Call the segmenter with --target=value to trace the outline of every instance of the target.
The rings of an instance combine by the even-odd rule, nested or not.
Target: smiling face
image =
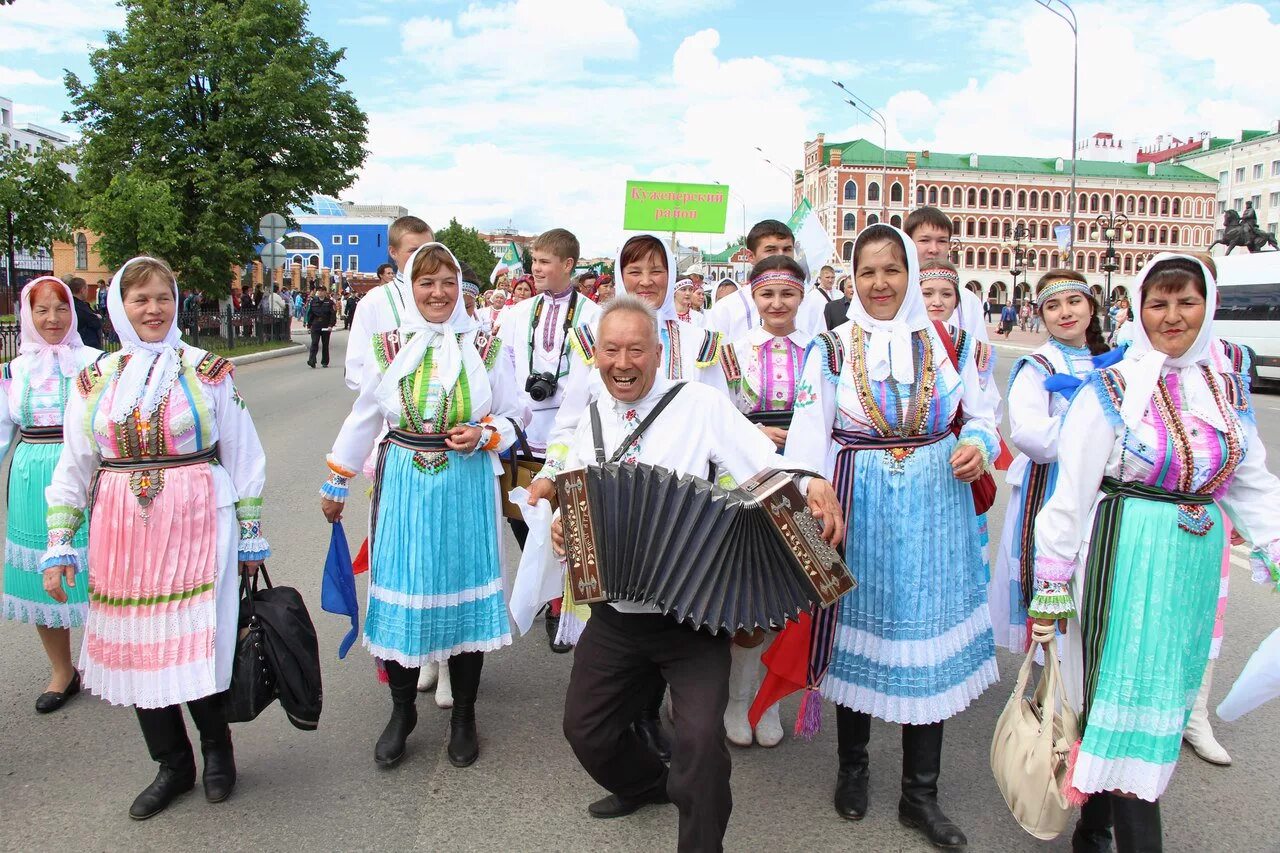
[[[932,279],[922,283],[921,289],[926,309],[931,320],[942,322],[946,322],[955,311],[958,304],[959,297],[955,286],[951,282]]]
[[[1054,338],[1065,345],[1078,348],[1085,346],[1087,330],[1092,316],[1092,301],[1082,293],[1070,291],[1046,300],[1040,310],[1048,333]]]
[[[145,280],[132,285],[122,297],[125,313],[135,331],[144,343],[157,343],[163,341],[173,323],[177,306],[173,283],[157,274],[152,274]]]
[[[533,249],[532,254],[532,273],[537,291],[561,294],[568,285],[576,262],[574,258],[562,258],[547,249]]]
[[[1180,288],[1171,290],[1162,289],[1144,293],[1141,311],[1141,321],[1153,348],[1171,357],[1176,358],[1186,353],[1194,343],[1205,320],[1206,312],[1206,299],[1200,294],[1195,282],[1188,277]]]
[[[796,330],[795,319],[804,294],[799,289],[785,284],[770,284],[756,288],[753,292],[752,297],[761,318],[762,327],[768,332],[776,337],[783,337]]]
[[[65,337],[71,325],[72,311],[63,291],[55,285],[47,286],[40,284],[33,290],[30,305],[31,317],[38,332],[46,343],[53,345],[60,344]]]
[[[857,296],[867,313],[876,320],[890,321],[895,317],[905,298],[908,281],[908,269],[901,245],[897,241],[885,239],[866,243],[858,254],[855,276],[855,285]]]
[[[641,299],[657,311],[665,302],[669,283],[665,253],[656,249],[629,261],[623,268],[622,277],[625,289],[628,293]]]
[[[634,402],[643,398],[653,387],[662,358],[662,346],[648,317],[634,311],[618,311],[608,315],[599,323],[596,358],[601,377],[609,394],[620,402]]]
[[[458,298],[459,288],[456,271],[442,265],[435,271],[416,276],[413,282],[413,296],[420,313],[428,323],[443,323],[449,319]]]

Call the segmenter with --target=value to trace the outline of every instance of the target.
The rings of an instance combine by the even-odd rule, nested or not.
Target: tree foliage
[[[80,178],[85,195],[86,219],[108,228],[127,228],[128,234],[102,233],[104,261],[117,267],[136,249],[162,246],[186,285],[215,293],[227,292],[233,264],[246,262],[253,254],[257,220],[266,213],[308,204],[313,193],[335,195],[351,184],[365,156],[366,119],[337,70],[344,53],[307,31],[305,0],[124,0],[125,29],[107,34],[106,45],[90,56],[94,79],[84,82],[69,72],[64,79],[74,107],[65,118],[80,124],[84,139]],[[139,222],[130,229],[126,212],[135,191]],[[162,214],[171,216],[172,229],[158,221]]]
[[[74,152],[68,149],[60,150],[43,144],[33,155],[14,149],[0,148],[0,240],[0,253],[7,251],[7,242],[11,235],[15,249],[34,251],[48,248],[55,239],[69,239],[77,211],[74,181],[65,166],[73,159]],[[7,233],[12,222],[12,234]]]
[[[454,217],[447,227],[435,232],[436,239],[448,247],[458,259],[470,265],[480,279],[477,283],[487,288],[490,275],[498,260],[489,246],[480,236],[476,228],[462,227]]]

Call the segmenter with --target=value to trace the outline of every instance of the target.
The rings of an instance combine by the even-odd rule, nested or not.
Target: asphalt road
[[[326,691],[321,727],[313,733],[294,730],[276,705],[255,722],[234,727],[240,783],[229,802],[210,806],[197,791],[148,823],[134,823],[125,814],[132,799],[155,775],[132,712],[83,695],[54,716],[38,717],[31,705],[47,679],[46,663],[33,629],[10,623],[0,624],[0,849],[315,851],[383,849],[541,851],[648,851],[674,848],[676,817],[674,807],[651,808],[627,819],[604,822],[588,819],[584,806],[602,794],[575,762],[559,729],[571,658],[549,652],[541,624],[486,663],[478,711],[483,753],[476,766],[458,770],[443,755],[448,716],[424,696],[407,760],[389,772],[375,768],[371,752],[389,711],[388,691],[376,681],[371,659],[358,645],[343,662],[335,654],[348,622],[319,610],[319,584],[329,531],[317,508],[324,456],[351,402],[339,368],[346,335],[336,333],[334,368],[310,370],[299,355],[242,367],[236,375],[270,456],[264,530],[274,546],[273,578],[303,590],[320,634]],[[776,749],[733,750],[735,807],[726,842],[729,850],[826,850],[923,851],[931,848],[895,820],[900,750],[894,726],[873,726],[871,812],[860,824],[842,821],[829,805],[836,767],[833,711],[827,706],[825,730],[811,743],[789,739]],[[1166,851],[1280,850],[1280,812],[1274,806],[1280,767],[1274,736],[1280,728],[1280,702],[1230,724],[1216,722],[1218,736],[1237,761],[1230,769],[1210,767],[1187,750],[1163,802]],[[941,797],[944,808],[968,834],[971,851],[1068,850],[1066,839],[1041,844],[1023,833],[1009,816],[987,767],[991,731],[1017,672],[1014,656],[1000,654],[1003,681],[947,726]],[[1225,644],[1212,704],[1221,700],[1252,650],[1280,622],[1275,595],[1250,583],[1246,567],[1233,571]],[[1261,397],[1257,402],[1259,428],[1271,451],[1280,439],[1280,397]],[[355,496],[345,525],[355,547],[364,532],[365,498]],[[990,521],[994,540],[1001,528],[1007,489],[1002,489]],[[1001,382],[1015,352],[1001,348]],[[794,719],[795,700],[784,702],[783,720]]]

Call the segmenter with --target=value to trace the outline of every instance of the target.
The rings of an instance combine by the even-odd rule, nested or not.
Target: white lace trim
[[[450,607],[485,599],[503,590],[502,577],[497,577],[485,586],[471,588],[455,593],[427,595],[402,593],[371,583],[369,587],[369,597],[388,604],[419,610]]]
[[[490,652],[512,644],[512,638],[509,632],[504,632],[501,636],[488,640],[458,644],[448,648],[432,650],[417,656],[409,655],[397,650],[371,643],[366,637],[362,637],[362,645],[375,657],[385,660],[392,660],[408,668],[417,668],[428,662],[447,662],[453,655],[472,652]]]
[[[559,644],[577,646],[587,622],[576,617],[570,609],[566,607],[562,612],[555,640]]]
[[[1184,709],[1166,711],[1147,708],[1123,707],[1109,701],[1098,701],[1091,708],[1089,714],[1089,725],[1118,732],[1137,732],[1154,737],[1165,737],[1180,736],[1185,726],[1187,715]]]
[[[83,626],[88,603],[75,604],[39,603],[8,595],[3,597],[3,617],[7,620],[53,628],[74,628]]]
[[[81,656],[81,667],[84,686],[110,704],[148,708],[158,708],[199,699],[225,689],[229,686],[230,669],[224,684],[216,684],[213,653],[212,647],[208,659],[157,671],[112,670],[86,653]]]
[[[1177,763],[1159,764],[1136,758],[1103,759],[1083,751],[1079,753],[1072,782],[1076,788],[1085,793],[1096,793],[1106,791],[1120,791],[1133,794],[1142,799],[1151,802],[1157,801],[1167,787]]]
[[[926,640],[889,640],[850,626],[840,625],[836,640],[840,649],[868,659],[878,664],[895,667],[937,666],[955,656],[984,634],[990,635],[992,630],[989,609],[981,605],[966,620],[939,636]]]
[[[925,725],[945,720],[964,710],[988,688],[999,679],[997,664],[994,658],[987,661],[966,680],[942,693],[927,697],[909,697],[888,695],[862,686],[844,682],[828,673],[821,686],[821,694],[828,700],[856,711],[864,712],[884,721],[912,725]]]
[[[215,626],[216,615],[213,607],[197,606],[175,613],[161,613],[147,616],[125,615],[110,607],[96,607],[89,618],[88,631],[94,637],[109,643],[153,643],[166,642],[186,634],[207,630]]]
[[[4,558],[5,564],[24,571],[36,573],[42,572],[40,565],[45,557],[45,551],[38,549],[25,547],[6,540]],[[72,547],[71,553],[79,557],[79,567],[87,566],[87,547]]]

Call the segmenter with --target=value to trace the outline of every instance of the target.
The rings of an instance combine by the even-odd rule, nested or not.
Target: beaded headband
[[[770,270],[751,279],[750,288],[753,293],[759,288],[771,285],[788,285],[804,292],[804,283],[793,274],[784,270]]]
[[[957,273],[944,268],[931,268],[922,271],[920,274],[920,280],[922,284],[927,281],[932,280],[944,280],[949,282],[959,288],[959,277]]]
[[[696,289],[697,285],[691,279],[685,278],[678,281],[675,286],[675,290],[688,289]]]
[[[1050,299],[1068,292],[1078,292],[1092,299],[1092,293],[1088,285],[1073,279],[1062,278],[1052,281],[1044,286],[1040,291],[1036,300],[1037,307],[1042,307]]]
[[[479,285],[473,282],[463,280],[461,288],[463,293],[471,295],[473,297],[478,297],[479,293]]]

